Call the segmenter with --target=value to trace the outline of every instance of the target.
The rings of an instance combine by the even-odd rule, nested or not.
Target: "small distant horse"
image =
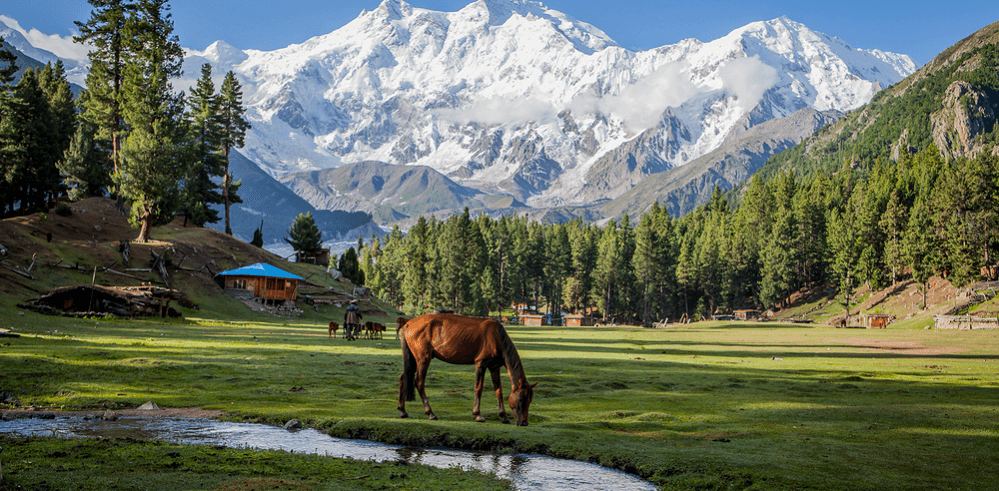
[[[377,339],[382,339],[384,333],[386,329],[384,325],[380,323],[374,322],[372,325],[370,334],[373,340],[377,335]]]
[[[399,401],[398,408],[403,419],[409,416],[405,409],[405,400],[415,401],[415,390],[419,391],[425,411],[431,421],[438,419],[431,409],[425,391],[425,380],[430,362],[434,357],[451,364],[475,364],[475,395],[473,413],[477,422],[485,422],[480,411],[480,402],[486,369],[490,372],[499,407],[499,415],[504,423],[510,422],[505,409],[499,368],[505,365],[512,384],[509,402],[517,426],[527,426],[529,406],[533,397],[533,389],[537,384],[529,384],[518,353],[512,341],[501,324],[493,319],[467,317],[450,314],[426,314],[406,322],[401,338],[404,372],[400,375]]]
[[[362,325],[362,329],[363,329],[365,333],[365,337],[369,338],[370,340],[373,328],[373,322],[369,321],[367,321]]]
[[[338,323],[332,320],[329,324],[329,337],[332,338],[335,336],[337,331],[339,327]]]
[[[402,317],[398,317],[397,319],[396,336],[397,341],[399,338],[399,333],[400,331],[406,324],[410,319],[408,318]]]

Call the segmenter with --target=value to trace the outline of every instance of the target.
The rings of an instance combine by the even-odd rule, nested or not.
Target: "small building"
[[[571,327],[576,327],[593,326],[594,322],[593,318],[588,316],[575,314],[570,314],[565,316],[566,326]]]
[[[521,315],[522,323],[525,326],[541,326],[545,325],[545,316],[543,315],[525,314],[527,315]]]
[[[296,251],[296,262],[321,265],[328,265],[330,260],[330,251],[327,249],[323,249],[313,253],[302,251]]]
[[[744,309],[742,310],[735,310],[733,313],[735,319],[744,321],[749,320],[753,320],[759,318],[761,314],[759,310],[749,309]]]
[[[275,304],[296,300],[298,282],[304,279],[273,266],[265,263],[257,263],[251,265],[220,273],[217,275],[226,292],[238,298],[257,300],[266,304]]]

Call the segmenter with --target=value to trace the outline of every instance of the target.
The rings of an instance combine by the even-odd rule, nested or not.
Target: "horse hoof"
[[[504,418],[502,421],[502,424],[510,424],[511,422],[508,418]]]
[[[434,421],[438,420],[438,417],[435,415],[430,415],[429,418],[429,420]]]
[[[484,417],[480,416],[475,417],[476,421],[477,422],[481,423],[486,421]]]
[[[408,413],[404,412],[402,412],[400,416],[400,418],[407,419],[405,418],[409,418]]]

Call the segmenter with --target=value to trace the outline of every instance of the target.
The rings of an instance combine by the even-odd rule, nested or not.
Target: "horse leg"
[[[425,392],[425,382],[426,376],[429,366],[429,360],[418,364],[416,382],[416,387],[423,403],[425,414],[427,414],[430,420],[438,420],[438,417],[433,412],[429,404],[429,402]]]
[[[400,418],[409,418],[408,414],[405,409],[405,383],[404,381],[406,376],[405,369],[401,375],[400,373],[399,382],[399,402],[397,408],[401,413]]]
[[[485,422],[485,418],[481,416],[480,405],[481,396],[483,389],[485,372],[486,368],[480,363],[477,362],[475,372],[475,393],[473,409],[473,414],[477,422]]]
[[[499,414],[503,424],[510,424],[510,421],[507,415],[505,402],[503,397],[500,373],[499,367],[494,367],[490,369],[491,376],[498,402]]]

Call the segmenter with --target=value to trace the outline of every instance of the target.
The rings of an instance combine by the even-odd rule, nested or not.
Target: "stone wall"
[[[999,317],[956,316],[950,315],[936,315],[934,318],[934,329],[958,329],[962,330],[975,329],[999,329]]]

